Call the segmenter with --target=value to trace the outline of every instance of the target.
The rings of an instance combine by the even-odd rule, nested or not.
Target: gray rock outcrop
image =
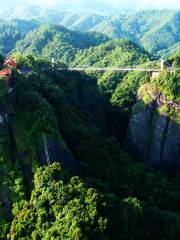
[[[151,95],[151,101],[146,105],[143,100],[142,91],[141,92],[141,96],[139,98],[139,103],[141,100],[141,108],[140,108],[132,114],[128,129],[126,141],[127,146],[135,156],[147,163],[150,166],[154,168],[163,170],[169,173],[180,172],[180,132],[179,113],[178,104],[170,102],[166,102],[165,97],[158,93],[153,99]],[[147,94],[146,90],[143,94]],[[162,99],[164,99],[162,103]]]

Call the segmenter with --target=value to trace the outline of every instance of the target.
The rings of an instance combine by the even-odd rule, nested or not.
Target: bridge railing
[[[68,68],[56,68],[56,70],[61,71],[110,71],[127,72],[133,71],[150,72],[159,72],[160,70],[161,69],[153,68],[155,69],[141,68],[129,68],[117,67],[119,68],[111,67],[72,67]]]

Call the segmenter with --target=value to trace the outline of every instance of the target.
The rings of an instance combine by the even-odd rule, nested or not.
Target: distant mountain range
[[[1,4],[0,15],[4,15],[10,17],[15,16],[19,18],[25,14],[32,12],[32,16],[36,10],[39,9],[38,11],[44,11],[44,9],[48,9],[52,10],[52,9],[64,11],[71,11],[91,13],[94,12],[104,14],[104,13],[109,14],[113,14],[121,12],[127,12],[131,11],[132,12],[150,9],[180,9],[180,5],[179,0],[169,1],[171,0],[163,0],[159,1],[153,0],[149,1],[139,0],[110,0],[112,1],[104,0],[67,0],[50,0],[52,1],[44,0],[37,0],[39,1],[31,0],[15,0],[17,1],[9,0],[1,0]]]
[[[15,46],[17,41],[26,38],[34,34],[35,36],[33,40],[36,39],[36,33],[28,33],[45,24],[50,24],[58,26],[62,29],[61,25],[70,30],[81,32],[84,32],[88,39],[90,32],[92,34],[96,33],[96,37],[99,33],[100,38],[109,39],[126,38],[138,44],[147,51],[159,57],[162,56],[170,55],[174,52],[180,51],[180,11],[166,10],[156,11],[158,10],[146,11],[130,14],[106,15],[102,15],[93,13],[89,14],[87,13],[81,14],[74,12],[60,12],[55,10],[53,11],[37,8],[27,8],[28,12],[23,12],[22,19],[10,20],[0,20],[0,49],[2,53],[6,54],[12,50]],[[99,43],[98,38],[96,38],[97,44]],[[26,33],[29,35],[25,37]],[[22,44],[20,42],[18,46]],[[41,9],[41,11],[37,10]]]
[[[79,16],[75,15],[71,15],[69,18],[66,14],[63,19],[61,19],[59,23],[73,30],[84,31],[93,31],[102,33],[106,35],[111,38],[127,38],[137,43],[142,46],[148,51],[159,56],[171,54],[175,50],[180,50],[180,11],[171,11],[167,10],[161,11],[151,11],[143,11],[135,14],[125,15],[102,16],[95,14]]]

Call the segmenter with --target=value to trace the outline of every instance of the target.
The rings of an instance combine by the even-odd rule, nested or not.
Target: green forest
[[[104,31],[76,31],[57,25],[30,20],[15,20],[9,21],[1,20],[0,27],[0,71],[5,68],[4,64],[6,57],[11,55],[17,66],[12,68],[11,76],[6,77],[0,76],[0,240],[137,240],[180,240],[180,176],[179,133],[180,116],[179,112],[180,94],[180,54],[176,47],[171,53],[171,35],[167,39],[168,43],[161,47],[158,38],[162,37],[161,31],[157,28],[157,34],[153,32],[156,40],[156,46],[152,45],[146,35],[141,35],[145,48],[134,39],[127,36],[113,38]],[[68,71],[68,67],[127,67],[149,69],[157,69],[159,75],[153,78],[151,71],[126,71],[122,72],[104,71]],[[166,51],[165,68],[160,72],[160,60],[154,52]],[[139,25],[148,24],[146,11],[141,19],[136,15]],[[134,16],[122,24],[128,28],[135,22]],[[168,16],[178,22],[179,12]],[[52,67],[51,58],[55,58],[55,63]],[[175,22],[171,22],[176,33]],[[155,18],[156,11],[150,16]],[[161,30],[166,32],[162,23]],[[165,19],[166,13],[161,15]],[[147,136],[143,135],[147,130]],[[176,39],[178,45],[180,40]]]
[[[21,20],[19,20],[14,17],[10,20],[0,19],[0,27],[1,31],[0,38],[0,46],[3,46],[2,42],[7,38],[12,39],[10,46],[6,49],[2,48],[2,52],[6,54],[12,49],[14,49],[17,42],[17,49],[19,50],[26,47],[29,53],[29,43],[33,38],[32,45],[43,40],[41,35],[45,34],[46,29],[49,33],[48,38],[53,39],[53,41],[63,41],[66,48],[66,45],[73,45],[77,39],[80,42],[75,44],[76,47],[81,48],[92,46],[109,39],[113,39],[126,38],[136,43],[152,54],[158,57],[168,57],[174,53],[180,51],[180,32],[179,28],[180,14],[179,10],[146,10],[135,13],[131,13],[127,14],[123,13],[111,15],[106,15],[94,13],[90,13],[82,12],[84,13],[71,12],[71,14],[67,11],[58,12],[52,11],[44,11],[42,12],[35,10],[37,12],[34,17],[33,9],[29,9],[29,15],[28,20],[22,16],[20,16]],[[53,30],[51,26],[51,34],[47,27],[42,27],[42,24],[59,25],[59,29],[57,25]],[[76,40],[72,37],[72,32],[63,30],[63,27],[70,29],[76,36]],[[57,32],[62,31],[66,34],[66,41],[64,42],[64,37]],[[95,42],[93,40],[87,41],[92,37],[87,35],[87,34],[92,35]],[[25,41],[22,42],[18,40],[24,39],[25,36]],[[82,33],[86,33],[86,39],[84,39],[85,37]],[[47,46],[49,51],[51,46]],[[72,39],[67,39],[71,36]],[[79,33],[77,37],[77,30]],[[39,26],[40,28],[37,33]],[[45,42],[41,43],[44,45]],[[54,33],[53,38],[52,35]]]

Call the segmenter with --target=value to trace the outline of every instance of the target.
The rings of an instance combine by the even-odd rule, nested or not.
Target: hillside
[[[34,21],[18,20],[19,19],[8,21],[0,19],[0,51],[2,54],[6,54],[10,53],[12,49],[14,49],[15,46],[17,42],[25,37],[26,33],[30,31],[35,29],[38,25],[39,24]]]
[[[179,46],[180,38],[179,39],[180,33],[179,25],[180,19],[180,11],[144,11],[139,13],[128,15],[113,16],[104,18],[94,15],[82,18],[80,17],[78,18],[80,19],[71,25],[66,24],[66,26],[74,30],[81,30],[86,29],[86,31],[95,31],[100,32],[105,34],[111,38],[119,38],[124,37],[136,42],[143,46],[148,52],[154,53],[161,56],[161,53],[165,54],[168,53],[168,49],[172,49],[174,44]],[[88,24],[86,19],[90,19]]]
[[[53,56],[60,61],[66,63],[70,63],[73,59],[76,53],[81,49],[89,48],[91,46],[95,46],[107,40],[107,37],[100,34],[86,33],[88,34],[71,31],[63,27],[55,25],[51,25],[45,24],[47,25],[42,25],[37,29],[28,33],[21,41],[17,42],[14,52],[20,52],[26,54],[32,54],[38,56],[44,56],[49,57]]]
[[[39,27],[40,23],[38,21],[34,20],[26,20],[15,19],[7,21],[6,22],[7,24],[12,26],[14,27],[23,34],[25,34]]]
[[[11,25],[7,25],[4,21],[0,23],[0,52],[4,54],[6,54],[10,52],[15,46],[17,41],[21,39],[23,36],[21,32],[15,27]]]
[[[116,40],[111,40],[107,42],[96,47],[93,47],[83,51],[80,51],[76,56],[75,60],[73,64],[79,66],[77,65],[88,66],[98,66],[103,67],[112,66],[117,67],[135,65],[141,64],[147,61],[148,61],[148,57],[150,60],[150,55],[142,49],[132,42],[126,39],[114,39]]]
[[[60,19],[59,23],[73,30],[88,31],[99,32],[105,34],[111,38],[127,38],[138,43],[143,46],[146,50],[159,56],[168,54],[173,52],[173,48],[175,52],[175,47],[179,46],[180,38],[179,39],[180,33],[179,25],[180,19],[180,11],[168,11],[170,10],[157,11],[153,11],[143,11],[135,14],[131,14],[125,15],[125,14],[110,16],[103,16],[95,14],[85,14],[80,16],[76,15],[73,22],[67,21],[68,17],[68,14],[65,14],[63,19]]]

